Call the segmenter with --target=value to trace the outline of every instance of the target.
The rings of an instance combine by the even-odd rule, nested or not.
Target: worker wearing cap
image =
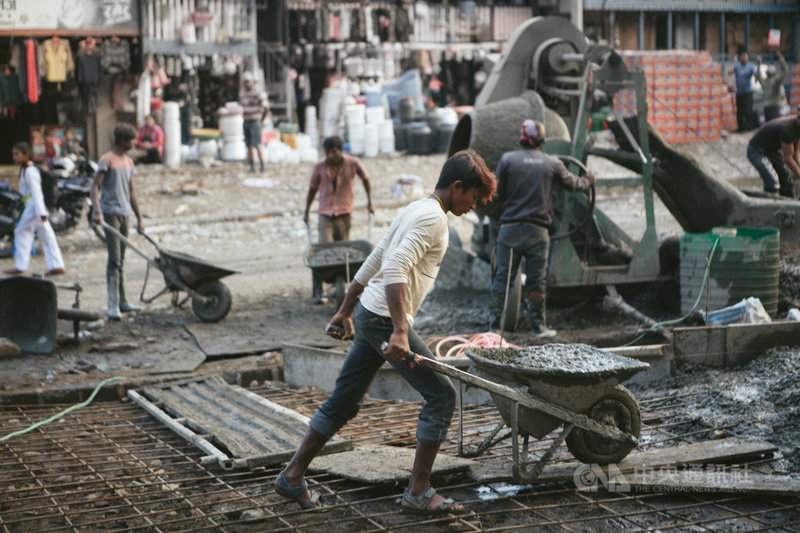
[[[248,148],[248,159],[251,173],[255,173],[254,157],[256,151],[259,158],[261,174],[265,171],[262,147],[262,123],[269,111],[267,96],[265,92],[258,90],[255,86],[253,72],[245,71],[242,75],[243,86],[239,94],[239,104],[243,107],[244,134],[245,143]]]
[[[800,105],[795,116],[780,117],[772,120],[762,125],[749,141],[746,152],[748,159],[757,170],[764,184],[764,190],[767,194],[795,198],[794,186],[790,172],[796,177],[800,177],[800,155],[797,144],[800,140]]]
[[[557,180],[570,190],[585,190],[595,182],[595,176],[589,171],[585,177],[579,177],[570,173],[559,159],[541,152],[541,147],[545,140],[545,128],[542,123],[532,120],[524,120],[519,141],[522,148],[504,154],[495,170],[498,183],[496,201],[501,205],[500,226],[496,247],[496,271],[491,288],[492,298],[490,311],[493,329],[500,327],[500,319],[504,307],[506,290],[510,272],[517,272],[522,257],[526,257],[526,305],[532,324],[532,335],[537,338],[553,337],[557,332],[547,328],[545,308],[546,298],[546,280],[549,246],[549,227],[552,221],[552,184]]]

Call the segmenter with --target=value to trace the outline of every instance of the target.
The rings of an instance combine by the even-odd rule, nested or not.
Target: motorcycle
[[[69,157],[61,157],[54,161],[52,174],[58,178],[57,192],[54,206],[47,206],[50,211],[50,220],[54,230],[58,234],[67,233],[77,226],[79,222],[90,197],[93,180],[97,169],[97,163],[82,157],[75,158]]]
[[[42,186],[53,190],[45,194],[46,202],[50,215],[49,219],[56,234],[66,234],[77,226],[89,201],[93,180],[98,165],[92,161],[84,158],[65,157],[54,160],[52,176],[57,180],[57,184],[45,183],[50,181],[43,172]],[[9,257],[13,249],[14,227],[24,207],[22,195],[17,191],[5,188],[0,190],[0,257]]]

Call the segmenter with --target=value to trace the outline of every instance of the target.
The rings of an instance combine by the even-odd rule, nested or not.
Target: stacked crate
[[[790,75],[790,89],[789,98],[791,109],[789,114],[794,114],[797,110],[798,106],[800,106],[800,63],[793,65]]]
[[[718,139],[721,129],[736,129],[735,99],[723,82],[720,65],[712,62],[707,51],[670,50],[666,51],[625,51],[620,53],[628,68],[639,68],[644,71],[647,82],[648,121],[670,142],[685,142]],[[619,115],[628,116],[635,114],[635,98],[632,91],[622,91],[615,97],[615,109]]]

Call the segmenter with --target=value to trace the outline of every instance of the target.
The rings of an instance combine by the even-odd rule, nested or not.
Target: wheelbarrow
[[[372,251],[372,246],[369,240],[351,240],[312,244],[310,228],[307,228],[309,243],[304,255],[304,264],[312,270],[312,286],[315,297],[322,297],[322,282],[335,284],[335,292],[337,309],[343,302],[347,286],[354,275]],[[371,221],[368,225],[368,236],[371,226]]]
[[[196,316],[206,322],[217,322],[223,319],[230,311],[232,299],[229,289],[219,279],[239,272],[219,267],[184,253],[164,250],[147,234],[141,234],[158,250],[159,256],[152,259],[114,228],[103,222],[103,228],[120,239],[147,262],[147,268],[139,299],[145,303],[150,303],[167,292],[172,292],[172,304],[177,307],[181,307],[191,298],[192,308]],[[145,294],[151,267],[161,272],[165,282],[165,287],[153,296],[146,299]],[[180,291],[188,294],[183,300],[179,300]]]
[[[646,363],[616,355],[581,344],[551,344],[521,348],[469,348],[465,353],[475,364],[479,375],[474,375],[416,354],[410,354],[410,365],[417,364],[485,390],[489,392],[503,420],[475,451],[465,452],[463,446],[463,409],[459,409],[459,432],[458,451],[461,456],[476,456],[509,435],[496,437],[505,424],[509,426],[512,440],[512,475],[518,483],[531,483],[538,477],[559,446],[566,441],[568,449],[579,461],[589,464],[609,464],[618,462],[637,446],[641,428],[641,413],[634,395],[619,383],[650,366]],[[564,428],[541,458],[531,469],[527,468],[529,436],[541,438],[563,424]],[[519,452],[519,436],[523,436],[523,451]]]

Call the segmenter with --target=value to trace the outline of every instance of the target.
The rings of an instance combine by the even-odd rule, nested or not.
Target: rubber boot
[[[527,303],[532,327],[532,336],[535,338],[550,338],[556,336],[556,331],[548,328],[546,325],[546,305],[545,298],[529,296]]]
[[[496,330],[500,328],[505,300],[505,295],[501,293],[491,293],[492,299],[490,305],[490,329]]]
[[[125,283],[125,278],[124,273],[120,270],[119,277],[119,308],[122,313],[134,312],[140,310],[140,307],[132,304],[128,301],[126,294]]]
[[[117,321],[121,320],[121,315],[118,303],[119,285],[119,272],[115,272],[112,274],[107,274],[107,281],[108,303],[108,318],[111,320]]]

